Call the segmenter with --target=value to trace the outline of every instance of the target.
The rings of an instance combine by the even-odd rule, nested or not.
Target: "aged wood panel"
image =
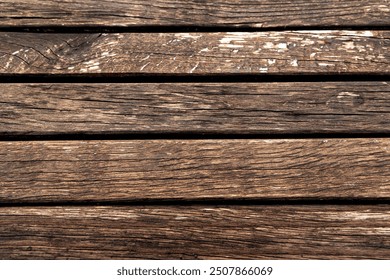
[[[390,139],[313,139],[269,140],[238,140],[132,140],[102,141],[43,141],[21,142],[0,142],[0,199],[3,203],[10,202],[54,202],[59,203],[67,201],[131,201],[149,199],[159,200],[170,199],[196,200],[201,199],[291,199],[390,198]]]
[[[390,86],[388,82],[319,82],[315,83],[220,83],[114,84],[3,84],[0,88],[0,135],[79,133],[93,134],[98,133],[177,133],[181,132],[194,133],[242,133],[246,134],[265,133],[330,133],[334,132],[351,133],[390,132]]]
[[[390,213],[388,205],[376,206],[336,206],[328,205],[316,206],[312,205],[294,206],[262,206],[180,206],[104,207],[17,207],[0,209],[0,259],[7,259],[140,259],[302,259],[390,259]]]
[[[317,73],[336,74],[390,74],[390,31],[289,31],[287,32],[251,32],[205,33],[126,33],[80,34],[10,33],[0,33],[0,74],[194,74],[282,74],[313,74]]]
[[[192,0],[188,1],[182,0],[148,0],[96,1],[90,0],[80,1],[72,0],[60,2],[51,0],[38,1],[30,0],[2,0],[0,4],[0,27],[19,26],[39,27],[44,26],[54,26],[58,27],[69,26],[73,27],[90,26],[110,27],[123,26],[223,26],[260,27],[316,26],[324,26],[390,25],[390,5],[388,0],[347,0],[339,1],[335,0],[325,1],[314,0],[310,1],[262,0],[247,1],[241,0],[201,1]]]

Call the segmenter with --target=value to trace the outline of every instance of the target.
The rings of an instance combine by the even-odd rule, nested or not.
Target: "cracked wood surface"
[[[390,259],[390,213],[388,205],[365,206],[353,205],[311,205],[293,206],[289,205],[227,206],[186,206],[81,207],[5,207],[0,210],[0,258],[15,259],[368,259]]]
[[[0,27],[106,27],[110,28],[114,27],[165,26],[209,26],[254,27],[259,28],[263,27],[328,26],[381,26],[390,24],[390,2],[386,0],[346,0],[340,1],[334,0],[322,1],[318,0],[302,1],[270,0],[223,0],[217,1],[175,0],[142,0],[100,1],[86,0],[82,1],[70,0],[60,2],[52,0],[2,0],[0,4]]]
[[[180,74],[184,75],[241,74],[384,74],[390,73],[390,31],[288,31],[286,32],[238,32],[216,33],[114,33],[92,34],[14,33],[0,33],[0,75],[35,74],[131,74]]]
[[[37,135],[123,133],[222,133],[245,134],[270,133],[274,134],[293,133],[390,133],[390,86],[388,82],[326,82],[290,83],[141,83],[119,84],[115,83],[105,84],[3,84],[0,88],[0,135]]]
[[[181,199],[188,200],[212,199],[313,199],[390,198],[390,139],[369,139],[314,139],[250,140],[152,140],[42,141],[0,142],[0,200],[4,203],[27,202],[31,203],[48,202],[62,203],[72,201],[132,201],[148,199],[159,200]]]
[[[11,82],[54,77],[63,82],[70,78],[103,77],[105,82],[116,82],[115,77],[140,77],[139,83],[2,83],[0,89],[0,249],[1,259],[390,259],[390,138],[375,138],[389,133],[390,84],[383,78],[390,74],[390,0],[336,0],[322,1],[250,0],[188,1],[178,0],[64,1],[6,0],[0,2],[0,77]],[[179,82],[180,77],[226,75],[253,77],[268,74],[281,82],[244,83],[142,83],[142,77],[168,77]],[[211,135],[230,138],[234,135],[294,135],[307,137],[306,133],[330,137],[318,139],[161,139],[166,136]],[[352,75],[370,80],[381,75],[380,81],[308,82],[286,82],[301,74],[312,75]],[[108,134],[131,136],[134,140],[102,140]],[[51,137],[70,140],[28,141],[30,135]],[[337,135],[357,135],[352,133],[374,138],[333,138]],[[157,140],[141,139],[142,135],[151,135]],[[99,140],[83,141],[87,134]],[[213,32],[229,30],[257,32]]]

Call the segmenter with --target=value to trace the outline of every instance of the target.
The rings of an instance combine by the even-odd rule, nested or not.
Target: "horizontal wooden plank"
[[[70,0],[61,2],[50,0],[39,1],[29,0],[2,0],[0,4],[0,27],[19,26],[37,27],[44,26],[55,26],[59,27],[68,26],[74,27],[93,26],[108,27],[119,26],[212,26],[269,27],[304,26],[325,26],[390,25],[390,6],[386,0],[357,0],[339,1],[335,0],[323,1],[316,0],[308,1],[264,0],[222,0],[218,1],[174,0],[142,0],[100,1],[86,0],[82,1]]]
[[[289,140],[137,140],[97,141],[43,141],[21,142],[0,142],[0,202],[31,202],[98,201],[186,199],[186,200],[209,199],[289,199],[390,198],[390,139],[293,139]]]
[[[317,73],[338,74],[342,73],[347,74],[386,74],[390,73],[390,31],[290,31],[288,32],[248,32],[208,33],[117,33],[95,34],[56,34],[34,33],[0,33],[0,74],[152,74],[280,74],[313,74]]]
[[[390,212],[388,206],[357,206],[305,205],[303,206],[185,206],[99,207],[24,207],[2,208],[0,214],[0,259],[198,259],[360,259],[364,258],[377,259],[390,259]]]
[[[247,134],[268,133],[330,133],[334,132],[349,133],[390,133],[390,86],[388,82],[316,82],[312,83],[177,83],[95,84],[3,84],[0,88],[0,135],[36,134],[36,135],[80,133],[90,134],[103,133],[175,133],[179,132],[196,133],[242,133]]]

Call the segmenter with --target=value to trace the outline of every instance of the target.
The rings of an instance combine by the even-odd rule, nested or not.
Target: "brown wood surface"
[[[390,198],[390,139],[323,139],[259,140],[222,140],[132,140],[102,141],[58,141],[0,142],[0,199],[3,203],[18,202],[38,203],[42,202],[91,201],[131,201],[149,199],[157,200],[176,199],[195,200],[206,199],[313,199]]]
[[[316,0],[306,1],[266,0],[222,0],[218,1],[176,0],[128,0],[100,1],[86,0],[82,1],[70,0],[60,2],[52,0],[2,0],[0,4],[0,27],[8,27],[12,26],[23,27],[34,27],[49,26],[60,27],[67,26],[74,27],[97,26],[101,27],[134,26],[212,26],[269,27],[309,26],[355,26],[390,25],[390,3],[386,0],[345,0],[341,1],[333,0],[324,1]]]
[[[0,75],[27,74],[187,74],[199,74],[205,75],[218,74],[310,74],[322,73],[331,74],[390,74],[390,31],[290,31],[285,32],[238,32],[216,33],[124,33],[80,34],[10,33],[0,33]]]
[[[350,133],[390,132],[390,84],[386,82],[314,82],[308,83],[191,83],[81,84],[2,84],[0,88],[0,135],[36,134],[35,135],[82,133],[91,134],[108,133],[225,133],[253,134],[258,133],[331,133],[335,132]]]
[[[64,1],[6,0],[0,2],[0,161],[0,259],[364,259],[390,259],[390,138],[377,138],[390,132],[390,87],[387,78],[390,72],[390,0],[332,0],[326,1],[246,0],[190,1],[178,0]],[[272,134],[279,138],[289,135],[290,139],[258,139]],[[195,135],[212,136],[216,139],[188,139]],[[362,138],[335,138],[337,135],[358,136]],[[225,82],[193,82],[212,81],[216,75]],[[327,137],[303,139],[309,135]]]
[[[306,259],[310,258],[321,259],[390,259],[390,213],[388,205],[370,206],[334,206],[330,205],[274,206],[231,206],[163,206],[117,207],[23,207],[0,208],[0,259],[15,259],[164,259]]]

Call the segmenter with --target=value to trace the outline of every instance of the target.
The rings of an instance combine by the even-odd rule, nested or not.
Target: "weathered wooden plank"
[[[390,212],[388,206],[360,206],[304,205],[300,206],[157,206],[127,207],[26,207],[0,208],[0,259],[7,259],[205,259],[360,259],[364,258],[377,259],[390,259]]]
[[[384,74],[390,73],[390,31],[290,31],[288,32],[267,32],[193,33],[127,33],[81,34],[9,33],[0,33],[0,74],[143,74],[271,74],[313,74],[317,73],[338,74],[363,74],[367,73]]]
[[[162,200],[167,199],[270,199],[279,198],[286,199],[390,198],[390,139],[292,139],[290,140],[134,140],[102,141],[58,141],[0,142],[0,202],[26,202],[103,201],[130,201],[148,199]]]
[[[339,1],[335,0],[325,1],[314,0],[310,1],[262,0],[224,0],[218,1],[174,0],[148,0],[96,1],[90,0],[80,1],[72,0],[61,2],[50,0],[39,1],[29,0],[2,0],[0,4],[0,27],[19,26],[37,27],[46,26],[55,26],[59,27],[68,26],[74,27],[91,26],[109,27],[116,26],[223,26],[258,27],[314,26],[353,26],[390,25],[390,7],[388,0],[349,0]]]
[[[264,133],[330,133],[334,132],[351,133],[390,133],[390,87],[388,82],[319,82],[315,83],[180,83],[166,84],[149,83],[129,84],[3,84],[0,88],[0,135],[80,133],[90,134],[103,133],[175,133],[179,132],[196,133],[243,133],[247,134]]]

